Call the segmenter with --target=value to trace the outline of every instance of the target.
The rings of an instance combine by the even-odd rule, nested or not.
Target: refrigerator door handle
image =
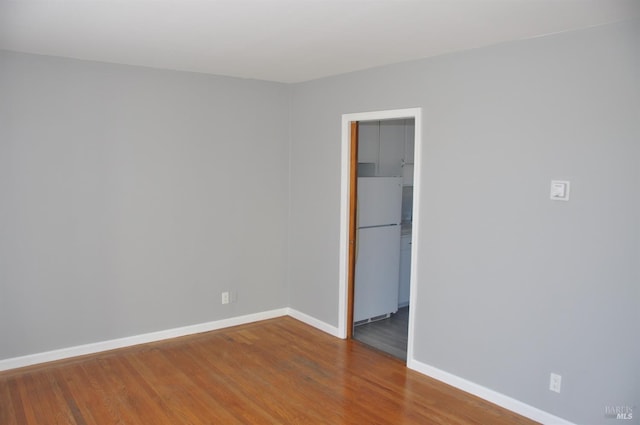
[[[358,228],[361,229],[365,229],[380,228],[396,226],[399,224],[391,223],[393,224],[385,224],[379,225],[365,226]]]

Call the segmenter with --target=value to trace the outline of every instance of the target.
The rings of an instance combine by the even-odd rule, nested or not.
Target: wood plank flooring
[[[397,313],[393,314],[389,318],[357,326],[354,329],[354,339],[387,353],[402,360],[407,360],[408,326],[409,308],[407,307],[399,308]]]
[[[334,338],[289,317],[283,317],[257,323],[9,371],[0,372],[0,425],[95,424],[348,424],[530,424],[534,422],[408,369],[403,362],[358,343]]]

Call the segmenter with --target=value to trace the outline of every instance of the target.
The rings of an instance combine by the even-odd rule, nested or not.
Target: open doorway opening
[[[415,312],[415,296],[417,289],[416,259],[418,248],[416,237],[419,226],[420,144],[421,138],[421,108],[349,114],[343,115],[342,130],[342,172],[340,245],[340,301],[339,334],[345,338],[351,338],[366,327],[375,328],[376,322],[389,319],[404,319],[403,337],[406,341],[406,354],[390,353],[407,359],[408,364],[413,358],[413,319]],[[387,280],[395,280],[395,285],[386,285],[386,295],[377,298],[387,302],[388,313],[374,314],[378,310],[360,306],[370,304],[366,294],[359,302],[355,274],[366,278],[368,271],[357,270],[356,256],[370,256],[372,252],[380,258],[394,257],[395,272],[387,270]],[[397,223],[368,223],[369,216],[354,215],[354,209],[357,205],[359,180],[361,180],[360,197],[366,197],[365,193],[373,191],[373,202],[383,206],[391,204],[396,205]],[[382,233],[393,234],[395,248],[389,249],[372,248],[362,237],[367,240],[384,239]],[[385,200],[375,195],[377,188],[385,185],[398,187],[387,193],[395,193]],[[404,247],[404,267],[400,276],[400,252]],[[362,139],[361,153],[357,155],[358,139]],[[405,285],[400,288],[400,279],[404,279]],[[402,242],[402,235],[411,237]],[[413,152],[413,160],[408,159]],[[376,249],[383,251],[375,254]],[[371,295],[370,290],[364,293]],[[364,229],[372,229],[365,233]]]
[[[407,352],[410,288],[410,251],[412,231],[413,179],[415,120],[411,118],[367,121],[357,122],[356,140],[352,137],[352,156],[357,158],[357,179],[351,181],[352,193],[356,194],[355,210],[351,214],[355,213],[355,254],[348,259],[355,267],[353,274],[353,322],[352,334],[354,339],[406,361]]]

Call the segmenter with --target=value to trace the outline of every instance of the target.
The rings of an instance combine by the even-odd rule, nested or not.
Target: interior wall
[[[288,180],[288,87],[281,84],[13,53],[0,51],[0,342],[0,359],[173,328],[275,309],[287,306],[286,271]],[[221,306],[221,292],[228,289],[237,295],[237,302]]]
[[[338,323],[338,295],[341,114],[415,107],[423,107],[423,134],[420,227],[418,269],[420,279],[416,295],[415,359],[576,423],[606,424],[606,406],[638,406],[640,341],[637,337],[640,299],[640,142],[640,22],[634,21],[505,44],[294,85],[291,104],[291,198],[289,279],[291,307],[337,327]],[[549,200],[550,180],[571,180],[570,202]],[[549,392],[549,373],[562,374],[562,393]]]

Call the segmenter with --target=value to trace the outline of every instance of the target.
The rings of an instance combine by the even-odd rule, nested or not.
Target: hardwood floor
[[[407,360],[408,327],[409,307],[399,308],[397,313],[392,314],[390,318],[356,326],[354,330],[354,339],[364,343],[372,347],[383,351],[402,360]]]
[[[364,424],[530,424],[534,422],[408,369],[403,362],[371,349],[357,342],[337,339],[289,317],[283,317],[262,322],[35,366],[0,373],[0,425],[93,424]]]

